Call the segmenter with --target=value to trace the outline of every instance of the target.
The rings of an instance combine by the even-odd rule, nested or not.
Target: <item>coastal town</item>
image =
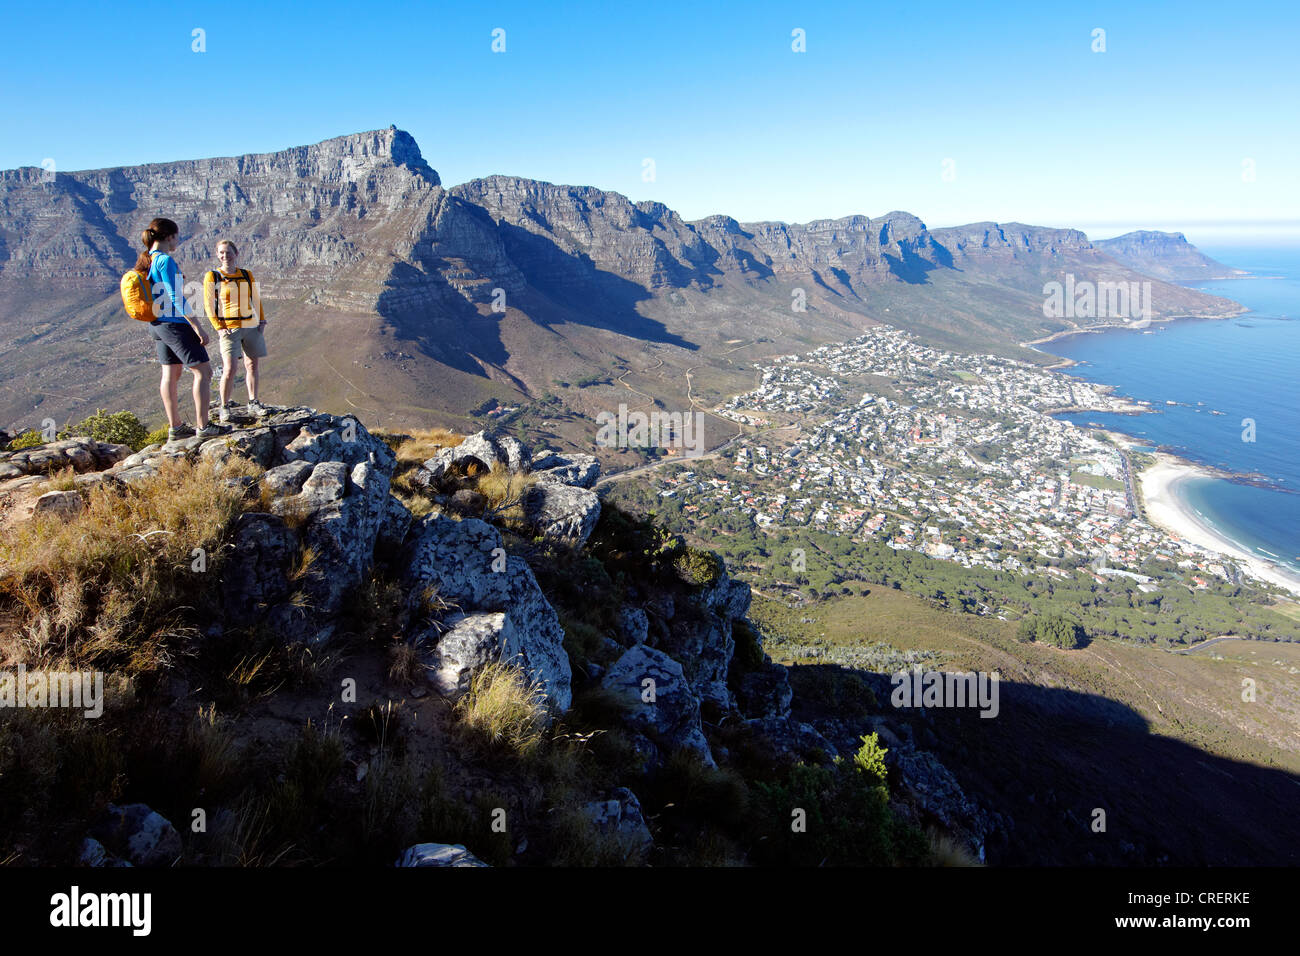
[[[862,540],[870,538],[960,565],[1029,574],[1031,563],[1049,574],[1068,578],[1077,567],[1101,581],[1108,576],[1127,576],[1144,592],[1163,584],[1142,570],[1151,558],[1172,564],[1181,583],[1194,590],[1208,587],[1212,578],[1238,583],[1243,569],[1221,555],[1166,532],[1144,520],[1127,442],[1118,436],[1053,417],[1053,413],[1075,409],[1139,414],[1145,407],[1121,400],[1105,388],[1029,364],[989,355],[961,355],[922,345],[904,331],[882,325],[847,343],[822,347],[803,356],[785,355],[760,368],[759,386],[715,409],[717,414],[757,430],[728,446],[725,469],[692,468],[689,459],[651,479],[660,498],[675,498],[685,514],[700,518],[739,512],[760,528],[805,526]]]

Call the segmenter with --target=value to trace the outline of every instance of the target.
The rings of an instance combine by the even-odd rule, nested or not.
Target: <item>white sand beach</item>
[[[1234,559],[1252,576],[1284,588],[1300,596],[1300,575],[1246,549],[1207,524],[1189,508],[1178,492],[1180,484],[1193,479],[1215,477],[1212,472],[1170,455],[1157,453],[1155,464],[1139,474],[1139,487],[1149,522],[1190,543]]]

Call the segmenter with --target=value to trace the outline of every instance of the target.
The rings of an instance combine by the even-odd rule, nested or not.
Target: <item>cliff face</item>
[[[282,152],[58,174],[48,181],[43,171],[25,169],[0,173],[0,207],[5,215],[5,259],[0,264],[0,280],[52,285],[63,291],[108,292],[138,252],[138,233],[151,218],[162,215],[178,222],[183,240],[177,256],[196,273],[193,263],[215,264],[215,243],[226,236],[236,240],[243,261],[256,264],[265,295],[276,300],[309,296],[312,302],[340,309],[374,310],[398,262],[422,260],[435,245],[439,226],[445,228],[449,245],[483,252],[490,262],[494,248],[493,237],[476,234],[473,216],[460,216],[409,134],[392,128],[347,136]]]
[[[1115,260],[1154,277],[1172,281],[1200,280],[1231,277],[1244,274],[1205,255],[1187,242],[1184,234],[1142,230],[1106,240],[1099,240],[1093,244]]]
[[[1015,350],[1018,341],[1063,329],[1068,323],[1042,319],[1043,283],[1072,271],[1077,278],[1146,279],[1072,231],[991,222],[934,231],[906,212],[797,223],[739,221],[720,215],[689,223],[666,206],[595,189],[497,175],[445,189],[410,135],[391,127],[273,153],[50,174],[32,168],[0,173],[0,425],[48,416],[64,420],[100,406],[141,407],[152,401],[153,386],[142,374],[151,352],[144,330],[122,316],[117,281],[139,252],[138,233],[155,215],[173,218],[182,228],[178,259],[189,282],[214,266],[217,241],[230,237],[261,284],[275,326],[273,359],[280,399],[349,404],[398,427],[428,420],[430,412],[463,413],[492,397],[512,404],[594,371],[655,366],[663,371],[640,389],[662,400],[683,406],[686,369],[709,365],[723,388],[740,372],[722,353],[752,341],[776,351],[851,337],[889,311],[888,321],[953,346]],[[1157,314],[1223,314],[1230,303],[1158,281],[1152,298]],[[611,408],[611,394],[574,395],[578,415],[590,417],[589,398]],[[807,309],[791,309],[801,289]]]

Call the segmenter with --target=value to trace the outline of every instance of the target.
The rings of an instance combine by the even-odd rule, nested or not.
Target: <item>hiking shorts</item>
[[[181,365],[188,367],[208,362],[209,357],[198,336],[187,322],[168,322],[156,320],[150,324],[150,333],[155,343],[157,357],[160,365]]]
[[[234,328],[227,336],[217,332],[223,364],[227,364],[237,361],[245,354],[251,358],[261,358],[268,355],[262,328],[257,327]]]

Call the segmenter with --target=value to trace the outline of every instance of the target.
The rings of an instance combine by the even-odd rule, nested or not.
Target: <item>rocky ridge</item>
[[[371,566],[384,565],[408,597],[407,627],[428,689],[452,701],[465,693],[473,676],[491,661],[515,662],[538,684],[553,715],[571,707],[576,678],[559,618],[528,560],[484,517],[452,517],[458,501],[446,482],[463,469],[500,468],[531,473],[546,508],[522,508],[527,528],[554,546],[581,550],[600,513],[600,500],[590,488],[600,469],[582,457],[545,451],[536,455],[510,437],[479,432],[420,466],[416,482],[450,510],[415,519],[391,490],[396,455],[354,417],[330,415],[307,407],[285,407],[259,419],[237,414],[235,431],[213,439],[190,438],[136,451],[76,438],[11,456],[0,467],[31,471],[0,482],[0,499],[25,492],[67,461],[83,469],[76,482],[133,484],[157,473],[164,460],[184,457],[218,467],[246,458],[265,469],[259,478],[238,474],[226,480],[271,504],[237,519],[223,575],[224,616],[215,629],[260,625],[283,642],[324,648],[333,640],[349,603]],[[829,727],[839,746],[810,724],[794,718],[788,672],[764,655],[757,666],[738,666],[735,635],[749,608],[750,591],[719,567],[711,580],[672,594],[635,584],[603,651],[604,666],[586,660],[582,680],[621,702],[624,731],[650,768],[683,749],[695,752],[706,767],[718,765],[711,729],[726,720],[741,720],[778,752],[825,761],[854,742]],[[145,806],[116,811],[87,841],[82,858],[92,865],[153,865],[175,850],[170,825]],[[920,783],[928,812],[981,843],[978,813],[934,759],[895,737],[889,761],[918,780],[940,780],[942,787]],[[626,841],[629,854],[643,855],[651,840],[634,793],[618,788],[587,807],[593,821]],[[455,851],[415,847],[402,865],[467,865]],[[305,548],[315,556],[300,576],[294,570]],[[80,498],[76,489],[57,494]]]

